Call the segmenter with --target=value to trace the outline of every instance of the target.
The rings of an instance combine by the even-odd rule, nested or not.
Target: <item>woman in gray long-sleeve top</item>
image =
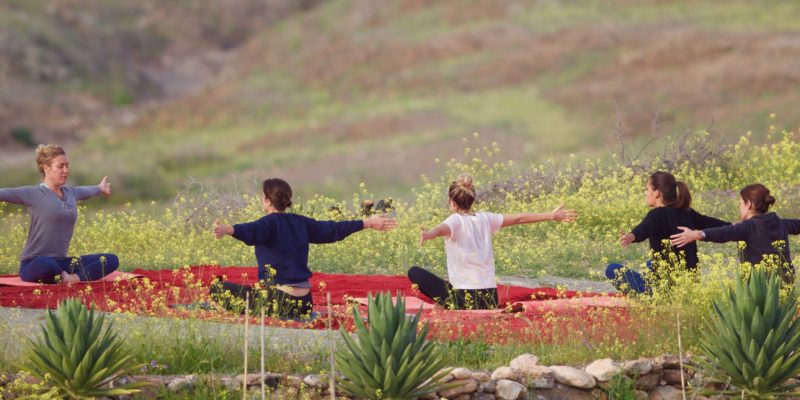
[[[741,261],[754,265],[768,260],[779,265],[781,276],[785,283],[793,284],[795,273],[789,250],[788,235],[795,235],[800,234],[800,219],[783,219],[773,212],[768,212],[769,208],[776,201],[769,191],[763,184],[752,184],[741,190],[739,206],[741,221],[733,225],[700,230],[694,230],[684,227],[679,227],[682,232],[671,236],[671,241],[674,246],[681,247],[698,240],[720,243],[735,241],[745,242],[745,246],[741,254]]]
[[[77,218],[77,202],[103,194],[107,196],[111,195],[110,184],[105,176],[97,186],[74,186],[65,185],[69,174],[69,165],[64,149],[55,145],[39,145],[36,150],[36,161],[44,182],[36,186],[0,189],[0,201],[26,206],[28,210],[31,222],[27,240],[20,259],[20,276],[23,281],[49,283],[86,281],[99,279],[117,269],[119,262],[116,255],[107,253],[68,257],[67,252]]]

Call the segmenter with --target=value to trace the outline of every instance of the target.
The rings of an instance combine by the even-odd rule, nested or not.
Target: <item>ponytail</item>
[[[771,195],[769,190],[764,185],[756,183],[747,186],[740,191],[740,195],[742,199],[750,202],[755,211],[760,214],[764,214],[768,212],[770,206],[775,203],[775,198]]]
[[[648,181],[653,188],[661,193],[661,198],[664,205],[672,208],[683,209],[690,208],[692,199],[688,186],[684,182],[678,181],[670,172],[658,171],[651,175]]]

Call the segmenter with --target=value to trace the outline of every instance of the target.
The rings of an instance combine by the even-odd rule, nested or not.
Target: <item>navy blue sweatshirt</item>
[[[750,263],[754,265],[763,262],[763,255],[779,255],[779,250],[772,244],[776,241],[784,241],[781,254],[782,260],[788,263],[787,267],[792,268],[789,249],[788,236],[800,234],[800,219],[781,219],[774,211],[766,214],[758,215],[734,225],[709,229],[703,229],[705,236],[705,241],[720,243],[735,241],[744,241],[746,245],[741,255],[741,261]]]
[[[669,240],[670,236],[680,232],[677,227],[682,226],[694,229],[704,229],[729,225],[731,223],[703,215],[690,208],[686,209],[681,209],[669,207],[656,207],[651,209],[639,225],[631,231],[635,237],[634,242],[641,242],[647,239],[653,253],[663,253],[663,240]],[[692,242],[681,249],[685,252],[686,267],[691,269],[696,268],[698,261],[696,243]]]
[[[291,284],[303,282],[309,279],[312,274],[308,267],[309,243],[332,243],[343,239],[351,234],[364,228],[363,221],[359,220],[337,222],[333,221],[319,221],[300,215],[288,213],[271,213],[253,222],[234,225],[234,232],[232,236],[248,245],[255,247],[255,253],[258,264],[258,273],[259,279],[278,284]],[[274,276],[271,280],[266,266],[270,266],[276,271]]]

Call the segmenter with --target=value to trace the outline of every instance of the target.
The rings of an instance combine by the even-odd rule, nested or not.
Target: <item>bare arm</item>
[[[513,226],[512,225],[533,223],[547,221],[573,222],[577,219],[578,213],[576,210],[563,210],[564,205],[562,204],[549,213],[532,213],[510,214],[503,215],[503,222],[502,227]]]
[[[419,243],[421,247],[425,241],[434,239],[441,236],[450,237],[451,233],[449,226],[446,224],[441,224],[430,230],[426,230],[423,226],[420,226],[420,238]]]

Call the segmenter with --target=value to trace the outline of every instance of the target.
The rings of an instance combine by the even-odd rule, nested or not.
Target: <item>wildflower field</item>
[[[497,160],[498,147],[466,147],[463,160],[442,161],[443,178],[436,181],[424,178],[411,196],[398,192],[390,212],[401,222],[396,230],[387,233],[363,232],[336,244],[312,247],[310,257],[311,269],[317,272],[403,275],[412,264],[424,266],[446,275],[442,242],[418,246],[419,226],[433,227],[447,217],[446,187],[457,174],[472,173],[479,193],[478,209],[504,213],[550,211],[561,202],[581,212],[574,224],[543,223],[504,229],[493,239],[498,275],[532,277],[548,275],[599,280],[606,263],[618,260],[638,269],[648,258],[646,243],[622,249],[618,244],[620,230],[629,231],[648,212],[642,197],[646,179],[653,170],[668,170],[690,186],[695,210],[730,221],[737,218],[738,189],[758,181],[770,188],[777,200],[775,211],[785,218],[797,218],[800,209],[800,143],[797,131],[769,128],[769,141],[753,145],[748,133],[732,144],[718,144],[703,132],[675,139],[655,152],[632,159],[621,152],[612,162],[573,159],[569,162],[528,165]],[[543,321],[521,321],[523,334],[510,333],[504,342],[486,340],[490,334],[504,335],[499,326],[486,326],[467,337],[450,337],[442,342],[449,365],[493,368],[526,351],[539,355],[544,362],[579,363],[598,357],[627,358],[676,352],[676,322],[680,318],[684,347],[691,351],[698,343],[698,328],[709,315],[710,301],[723,292],[720,283],[730,280],[739,268],[736,245],[700,244],[700,262],[704,272],[699,280],[693,275],[675,276],[676,286],[668,293],[632,303],[624,315],[602,309],[579,316],[544,316],[549,333],[543,334]],[[121,270],[148,269],[180,269],[192,265],[256,266],[252,250],[233,239],[215,240],[210,229],[216,217],[227,223],[246,222],[261,217],[260,193],[234,193],[198,185],[188,187],[169,204],[131,204],[111,210],[82,210],[69,253],[114,252],[121,258]],[[146,318],[122,311],[118,317],[122,335],[134,351],[136,360],[157,373],[236,372],[243,361],[240,335],[208,334],[217,331],[220,319],[206,318],[203,310],[173,313],[174,318]],[[324,372],[328,369],[326,335],[318,344],[298,350],[299,342],[275,342],[270,351],[267,368],[275,371]],[[0,274],[16,273],[28,223],[25,210],[0,203]],[[374,198],[364,184],[352,199],[344,200],[319,196],[296,200],[292,211],[319,219],[360,218],[360,202]],[[23,355],[6,341],[38,330],[35,320],[27,328],[6,318],[0,325],[8,333],[0,342],[6,351],[0,352],[0,370],[14,370]],[[159,301],[143,287],[135,296]],[[797,261],[797,238],[788,243]],[[257,366],[258,355],[251,349],[251,369]],[[235,315],[221,322],[242,322]]]

